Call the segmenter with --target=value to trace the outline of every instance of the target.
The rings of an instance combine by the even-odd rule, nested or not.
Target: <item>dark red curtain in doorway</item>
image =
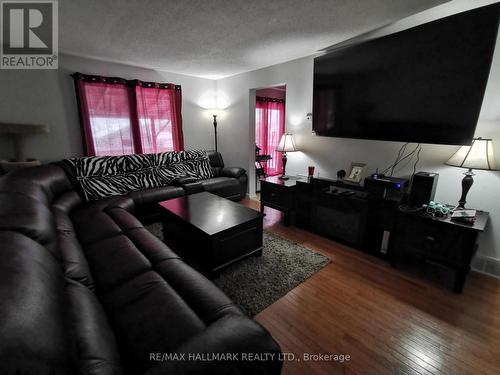
[[[76,73],[73,74],[79,107],[86,155],[91,156],[121,155],[136,153],[153,153],[169,151],[179,151],[183,149],[181,106],[181,86],[165,83],[144,82],[137,80],[126,80],[119,78],[93,76]]]
[[[267,175],[272,176],[281,174],[282,168],[281,153],[277,152],[276,149],[284,132],[285,125],[284,121],[285,117],[285,102],[281,99],[267,98],[256,96],[256,132],[255,137],[257,146],[261,149],[259,153],[269,155],[273,158],[265,163],[264,169]]]

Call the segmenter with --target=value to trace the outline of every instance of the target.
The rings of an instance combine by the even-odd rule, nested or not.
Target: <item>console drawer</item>
[[[276,206],[287,209],[291,209],[291,191],[287,188],[280,185],[263,182],[261,182],[261,200],[267,204]]]
[[[426,258],[438,260],[444,260],[448,263],[458,263],[464,260],[464,254],[458,250],[468,245],[468,237],[461,231],[448,225],[444,225],[441,223],[427,219],[423,220],[416,218],[405,218],[398,223],[397,237],[394,245],[401,251],[407,251],[425,256]]]

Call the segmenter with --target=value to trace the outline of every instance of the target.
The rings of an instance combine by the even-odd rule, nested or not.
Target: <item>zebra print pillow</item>
[[[170,152],[149,155],[154,159],[154,164],[158,166],[158,174],[166,173],[169,177],[172,173],[176,176],[173,178],[182,177],[193,177],[199,179],[206,179],[214,176],[209,160],[208,154],[202,150],[188,150],[190,151]]]
[[[171,152],[152,154],[139,154],[119,156],[106,156],[73,158],[67,160],[74,170],[78,182],[87,201],[95,200],[109,196],[122,195],[134,191],[166,186],[176,178],[189,176],[201,179],[209,178],[213,176],[208,157],[206,151],[192,150],[191,151]]]

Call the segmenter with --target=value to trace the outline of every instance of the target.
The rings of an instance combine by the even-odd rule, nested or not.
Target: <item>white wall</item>
[[[25,147],[27,157],[34,157],[46,162],[74,156],[82,155],[82,141],[73,81],[69,74],[78,71],[83,73],[109,76],[118,76],[128,79],[139,79],[148,81],[176,83],[182,86],[183,104],[183,124],[185,147],[213,149],[213,129],[211,119],[200,105],[207,102],[207,96],[213,95],[216,81],[172,73],[141,68],[65,55],[60,55],[59,70],[0,70],[0,122],[29,123],[41,123],[49,125],[50,133],[46,135],[36,135],[26,140]],[[2,138],[0,145],[0,158],[12,158],[11,146]]]
[[[304,58],[227,78],[217,81],[217,91],[232,99],[226,113],[225,124],[221,126],[221,150],[223,154],[241,164],[246,163],[249,169],[253,168],[254,123],[250,104],[255,89],[285,83],[287,88],[286,119],[286,131],[294,134],[297,145],[302,151],[288,154],[287,174],[306,173],[308,165],[314,165],[321,176],[335,178],[337,169],[348,169],[351,162],[367,162],[366,175],[373,173],[376,168],[382,169],[390,165],[402,143],[320,137],[312,135],[312,123],[306,119],[306,114],[312,111],[313,71],[313,57]],[[475,182],[468,196],[468,206],[490,211],[490,220],[487,230],[480,235],[479,253],[484,256],[500,259],[500,172],[476,171]],[[460,183],[464,170],[443,165],[457,148],[456,146],[432,145],[424,145],[418,170],[440,173],[436,201],[453,204],[457,202],[461,191]],[[477,136],[490,137],[496,141],[496,154],[500,156],[500,83],[500,39],[499,37],[490,76],[476,133]],[[412,164],[394,174],[398,176],[410,175]],[[253,192],[253,173],[251,173],[250,191]]]

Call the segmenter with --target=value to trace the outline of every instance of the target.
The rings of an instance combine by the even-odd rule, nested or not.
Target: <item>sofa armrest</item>
[[[162,359],[161,352],[158,358],[153,357],[149,359],[158,363],[147,371],[143,375],[154,375],[179,374],[191,375],[210,374],[230,375],[235,374],[247,375],[262,374],[276,375],[280,374],[282,365],[281,351],[279,346],[267,331],[256,322],[245,316],[229,314],[212,324],[199,334],[189,339],[174,352],[179,355],[174,360]],[[226,359],[221,357],[217,361],[217,356],[226,355]],[[205,359],[212,359],[210,362]]]
[[[198,182],[188,183],[181,185],[187,195],[203,192],[205,191],[205,190],[201,182],[197,181]]]
[[[237,178],[241,176],[246,173],[246,170],[242,168],[236,167],[226,167],[222,169],[220,173],[220,176],[227,177]]]
[[[198,181],[199,180],[194,177],[186,176],[182,176],[184,177],[180,177],[176,178],[172,181],[171,181],[170,185],[175,186],[181,187],[184,185],[185,185],[198,182]]]

